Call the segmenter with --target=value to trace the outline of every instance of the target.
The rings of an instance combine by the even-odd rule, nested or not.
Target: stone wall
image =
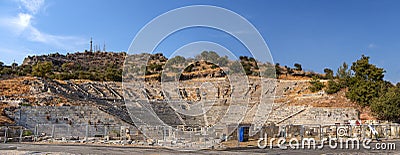
[[[14,114],[15,121],[17,125],[21,125],[33,131],[37,128],[39,133],[51,133],[55,125],[57,132],[60,136],[80,136],[85,135],[86,127],[88,124],[92,131],[96,131],[100,133],[103,133],[105,129],[104,126],[111,126],[116,127],[125,126],[130,128],[132,132],[136,132],[136,128],[132,125],[125,122],[116,117],[104,112],[93,106],[62,106],[58,107],[50,106],[34,106],[30,107],[22,107]],[[64,132],[60,132],[61,130],[65,130]]]
[[[296,115],[294,115],[284,120],[280,123],[279,124],[281,125],[286,124],[314,124],[329,125],[337,123],[341,123],[342,125],[345,121],[352,120],[359,120],[359,111],[353,108],[338,108],[316,107],[307,107],[304,111],[297,113],[299,114],[295,114],[295,113],[296,111],[291,112]],[[293,108],[297,110],[299,108]]]

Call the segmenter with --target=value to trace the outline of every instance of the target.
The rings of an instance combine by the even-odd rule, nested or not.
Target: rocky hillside
[[[260,103],[261,94],[276,92],[274,97],[275,105],[274,110],[278,111],[280,117],[276,117],[273,121],[285,120],[294,112],[304,111],[308,107],[351,107],[360,111],[363,119],[373,119],[366,108],[358,106],[345,97],[346,89],[334,94],[328,94],[323,91],[314,92],[310,90],[310,77],[326,78],[327,75],[304,71],[300,64],[295,64],[295,68],[274,64],[260,64],[253,58],[244,56],[240,57],[240,61],[233,61],[225,57],[220,57],[214,52],[204,52],[195,58],[186,58],[178,56],[170,59],[161,54],[140,54],[128,56],[124,53],[94,52],[86,52],[63,55],[56,54],[28,57],[21,66],[14,65],[11,67],[1,66],[1,70],[10,68],[11,72],[3,73],[0,82],[0,101],[3,114],[1,123],[12,123],[12,118],[6,118],[7,114],[3,111],[8,111],[12,113],[15,108],[22,106],[61,106],[84,105],[94,106],[127,122],[132,123],[125,106],[123,93],[134,100],[150,100],[156,111],[163,114],[162,119],[174,125],[185,124],[195,124],[200,122],[204,125],[211,124],[220,116],[212,115],[227,108],[234,95],[244,103],[247,96],[250,102],[245,120],[252,120],[254,110]],[[217,110],[211,111],[202,118],[197,117],[183,116],[167,106],[165,100],[184,100],[181,107],[190,106],[190,104],[205,99],[213,99],[217,103],[212,107]],[[126,77],[141,78],[137,75],[145,75],[146,82],[144,86],[133,81],[132,86],[126,90],[122,90],[122,82],[122,69],[138,74],[125,74]],[[248,75],[248,86],[237,87],[233,90],[232,84],[239,84],[244,79],[227,78],[229,74],[240,72],[243,67],[244,74]],[[261,72],[273,76],[268,76],[267,81],[261,81],[259,77]],[[272,85],[265,90],[260,89],[262,84],[272,84],[276,80],[277,86]],[[180,81],[180,85],[175,85],[168,80]],[[164,86],[173,89],[169,92],[160,88]],[[211,84],[214,88],[210,88],[203,83]],[[321,85],[328,85],[326,79]],[[130,60],[124,64],[125,59]],[[146,64],[142,61],[148,60]],[[143,67],[147,69],[142,72]],[[293,109],[288,111],[284,109]]]
[[[33,66],[39,62],[43,62],[47,61],[52,63],[54,67],[58,69],[62,69],[63,65],[69,69],[77,69],[79,68],[83,70],[90,70],[103,69],[111,66],[115,66],[122,67],[126,54],[125,52],[116,53],[112,52],[78,52],[70,54],[70,53],[65,55],[57,53],[53,54],[44,55],[36,56],[29,56],[25,58],[22,65],[26,65]]]
[[[4,66],[0,61],[0,76],[7,76],[11,75],[15,76],[35,76],[61,80],[78,79],[86,79],[96,81],[121,81],[123,69],[130,72],[136,72],[144,67],[146,68],[144,73],[148,79],[159,80],[162,72],[167,75],[172,77],[186,79],[206,77],[219,77],[229,73],[240,72],[243,70],[244,74],[251,76],[260,76],[261,72],[270,77],[285,79],[308,79],[313,76],[324,78],[324,75],[305,71],[300,68],[292,68],[285,66],[269,64],[260,64],[256,59],[246,56],[241,56],[238,61],[229,60],[226,56],[220,56],[214,52],[210,51],[205,51],[194,58],[186,58],[179,56],[169,59],[162,54],[142,54],[128,55],[124,52],[115,53],[113,52],[89,52],[85,52],[69,53],[65,55],[57,53],[53,54],[26,57],[21,65],[15,64],[11,66]],[[126,58],[130,60],[123,67]],[[146,65],[142,62],[148,60]]]

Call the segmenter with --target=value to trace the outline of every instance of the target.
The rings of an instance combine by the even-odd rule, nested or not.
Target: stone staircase
[[[220,127],[241,122],[247,123],[252,123],[254,117],[263,118],[268,108],[272,109],[268,121],[280,124],[305,111],[306,107],[302,106],[289,106],[284,103],[275,104],[273,107],[262,107],[268,105],[263,102],[269,102],[275,97],[274,94],[284,96],[288,91],[292,91],[297,82],[283,82],[274,87],[274,81],[267,79],[263,82],[265,88],[261,88],[261,79],[253,79],[244,83],[240,77],[231,77],[228,82],[226,79],[221,80],[199,81],[181,81],[178,86],[170,82],[164,82],[163,87],[172,89],[161,89],[161,83],[144,83],[136,82],[124,83],[124,88],[119,89],[114,85],[108,83],[90,82],[76,84],[67,80],[67,84],[62,84],[52,81],[42,80],[43,84],[58,93],[69,97],[74,96],[75,99],[85,101],[92,101],[102,111],[119,118],[127,123],[138,126],[157,125],[164,123],[171,126],[185,125],[192,126],[208,126],[223,122]],[[198,116],[190,116],[181,114],[172,108],[170,106],[166,100],[174,102],[180,102],[182,106],[190,107],[200,101],[204,103],[203,108],[210,109],[204,115]],[[154,118],[158,115],[158,119],[141,121],[141,119]],[[143,111],[143,105],[147,105],[146,109],[152,109]],[[140,104],[145,101],[151,104]],[[125,100],[129,103],[125,107]],[[259,99],[263,96],[263,100]],[[134,114],[132,118],[130,114]]]
[[[299,114],[307,109],[307,106],[290,106],[284,105],[286,106],[281,106],[273,110],[269,116],[268,122],[274,122],[275,124],[279,124],[285,121],[286,121],[294,116]]]

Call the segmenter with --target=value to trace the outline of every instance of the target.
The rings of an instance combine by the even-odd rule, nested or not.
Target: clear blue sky
[[[344,62],[351,63],[365,54],[371,57],[371,62],[386,69],[385,79],[394,82],[400,82],[400,67],[398,59],[400,55],[400,1],[374,0],[303,0],[299,1],[291,0],[273,0],[205,1],[161,0],[157,1],[117,0],[56,0],[52,1],[38,0],[29,1],[25,0],[1,0],[0,5],[0,60],[10,65],[14,60],[20,64],[26,55],[55,53],[56,52],[63,53],[81,51],[89,48],[89,41],[92,36],[94,42],[102,47],[105,41],[107,51],[127,51],[132,40],[139,30],[147,23],[159,15],[173,9],[185,6],[198,4],[219,6],[236,12],[251,22],[258,30],[266,41],[272,54],[274,61],[284,65],[293,66],[294,63],[301,63],[305,69],[321,72],[326,66],[335,70]],[[170,53],[186,43],[203,40],[218,42],[234,51],[245,51],[236,41],[223,33],[210,29],[194,28],[179,32],[165,40],[156,50],[161,52]],[[175,20],[170,22],[179,22],[179,18]],[[215,34],[219,34],[217,38]]]

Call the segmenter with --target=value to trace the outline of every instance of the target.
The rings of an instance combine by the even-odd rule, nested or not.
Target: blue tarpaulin
[[[244,132],[245,128],[243,127],[239,127],[239,142],[243,142],[244,140]]]

